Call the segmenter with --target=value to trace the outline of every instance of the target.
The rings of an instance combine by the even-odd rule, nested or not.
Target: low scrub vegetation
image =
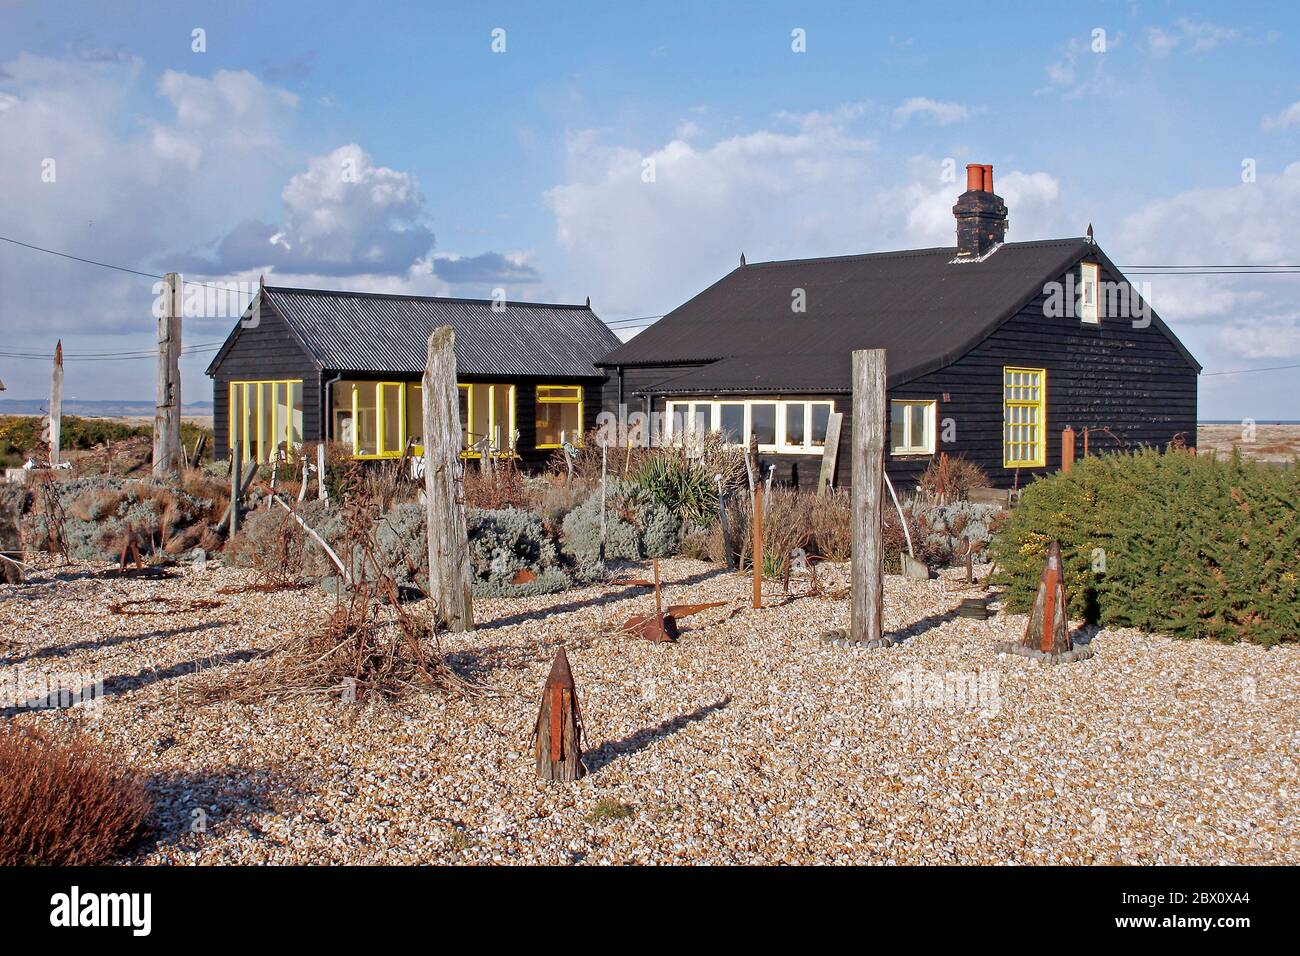
[[[1186,453],[1145,451],[1129,454],[1115,453],[1082,460],[1067,474],[1059,473],[1039,480],[1027,487],[994,546],[999,582],[1007,586],[1009,607],[1027,611],[1034,595],[1049,541],[1060,541],[1071,616],[1114,626],[1129,626],[1186,637],[1274,644],[1300,638],[1300,579],[1295,559],[1300,552],[1300,471],[1277,470],[1240,460],[1219,461]]]
[[[93,749],[90,743],[76,736],[60,741],[38,730],[21,728],[9,722],[0,725],[0,866],[33,865],[91,865],[105,863],[124,849],[138,834],[152,805],[143,785],[120,767],[116,758]]]

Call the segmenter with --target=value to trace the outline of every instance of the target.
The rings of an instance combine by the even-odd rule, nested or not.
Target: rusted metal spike
[[[728,602],[705,602],[707,603],[669,605],[667,608],[667,615],[679,619],[695,614],[708,609],[725,606]]]

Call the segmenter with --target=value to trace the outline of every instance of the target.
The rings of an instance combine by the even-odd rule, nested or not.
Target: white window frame
[[[1079,306],[1081,321],[1086,324],[1101,325],[1100,308],[1100,268],[1098,263],[1081,263]],[[1089,302],[1089,290],[1091,290],[1091,302]]]
[[[936,448],[937,408],[937,400],[907,399],[891,399],[889,413],[890,418],[891,456],[909,456],[934,455]],[[927,424],[926,442],[922,445],[916,445],[912,440],[912,415],[906,414],[904,418],[904,445],[896,447],[892,442],[892,425],[895,405],[912,406],[927,406],[926,420]]]
[[[759,443],[759,451],[778,454],[823,455],[824,444],[812,444],[812,413],[815,406],[826,406],[830,412],[835,412],[835,404],[832,400],[766,398],[694,398],[685,396],[667,399],[665,404],[666,420],[664,432],[670,442],[675,436],[674,429],[677,414],[683,415],[683,422],[695,422],[694,411],[702,407],[708,409],[708,427],[710,431],[721,431],[721,405],[741,405],[744,409],[743,433],[740,440],[731,444],[737,447],[745,447],[752,430],[752,409],[754,405],[776,405],[775,443]],[[802,406],[804,417],[804,438],[802,444],[794,445],[786,442],[787,409],[792,406]]]

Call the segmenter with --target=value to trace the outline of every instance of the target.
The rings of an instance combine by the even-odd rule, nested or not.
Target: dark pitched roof
[[[826,258],[752,263],[741,266],[599,361],[607,366],[713,363],[704,367],[685,369],[648,389],[658,391],[661,385],[680,392],[848,390],[851,384],[851,351],[866,348],[887,348],[889,386],[896,386],[956,361],[1037,296],[1046,283],[1098,248],[1082,238],[1004,244],[980,261],[955,262],[955,247]],[[804,289],[806,313],[792,312],[792,294]]]
[[[427,362],[427,339],[435,327],[449,325],[454,328],[458,373],[465,375],[590,377],[602,374],[593,362],[619,343],[618,337],[587,306],[508,302],[494,309],[494,301],[317,290],[266,286],[261,292],[268,304],[283,318],[321,368],[339,371],[419,374]]]

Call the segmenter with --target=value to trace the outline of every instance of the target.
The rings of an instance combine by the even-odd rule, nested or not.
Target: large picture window
[[[515,441],[515,386],[506,384],[470,383],[459,385],[462,434],[462,446],[467,456],[476,458],[481,454],[477,446],[486,439],[493,455],[512,454]]]
[[[890,402],[891,455],[918,455],[933,454],[935,450],[935,434],[936,402],[921,400],[899,400]]]
[[[716,400],[677,399],[666,402],[667,419],[666,432],[670,438],[718,431],[728,444],[746,446],[751,435],[756,436],[760,451],[788,454],[821,454],[825,444],[829,418],[834,405],[829,401],[757,399]]]
[[[581,444],[583,416],[583,388],[579,386],[553,386],[539,385],[537,389],[536,410],[536,445],[538,449],[559,448],[566,440],[575,445]]]
[[[242,460],[263,463],[273,463],[279,455],[290,459],[303,443],[303,380],[277,380],[273,381],[231,381],[228,387],[228,439],[230,450],[238,441]]]
[[[333,384],[333,438],[351,447],[356,458],[399,458],[410,440],[413,455],[423,455],[423,401],[421,384],[413,382],[343,380]],[[459,385],[462,449],[467,456],[479,455],[472,447],[484,438],[490,438],[496,454],[509,454],[513,446],[515,430],[514,385],[475,383]]]
[[[1046,370],[1014,367],[1004,367],[1004,467],[1040,467],[1045,465],[1046,392]]]

